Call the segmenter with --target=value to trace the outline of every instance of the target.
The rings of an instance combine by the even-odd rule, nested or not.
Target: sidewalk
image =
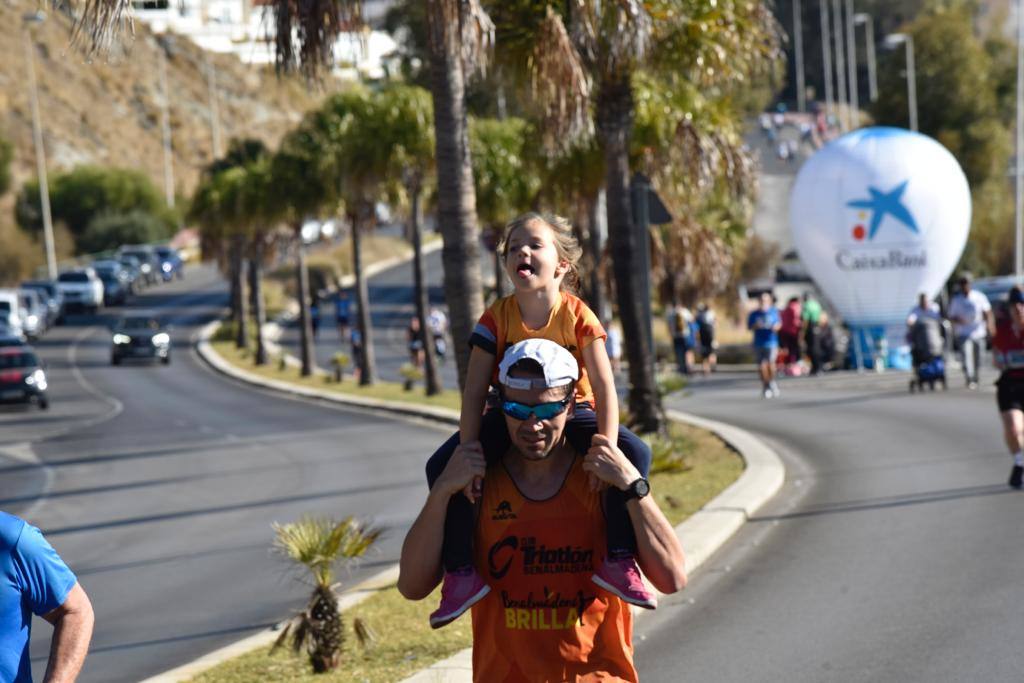
[[[778,491],[785,478],[785,466],[776,454],[750,433],[727,424],[671,410],[668,418],[700,427],[713,432],[738,451],[746,465],[744,472],[733,484],[675,529],[685,551],[687,574],[693,573],[743,525],[749,517]],[[399,417],[424,419],[457,425],[458,413],[452,410],[386,401],[358,399],[260,377],[230,364],[218,355],[209,344],[209,339],[220,322],[214,321],[198,332],[194,341],[200,357],[217,372],[251,385],[292,395],[344,404],[351,407],[383,412]],[[175,683],[186,680],[224,661],[274,641],[279,632],[270,629],[203,657],[191,663],[149,679],[142,683]],[[472,681],[471,650],[466,649],[406,679],[406,683],[462,683]],[[339,598],[342,608],[351,607],[370,595],[370,588],[394,582],[397,577],[397,565],[385,570]],[[638,617],[644,610],[636,610]]]

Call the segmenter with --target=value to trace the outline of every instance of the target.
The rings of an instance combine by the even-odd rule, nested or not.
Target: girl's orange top
[[[473,607],[473,680],[488,683],[511,682],[545,682],[638,681],[633,663],[632,618],[627,604],[590,581],[605,552],[605,525],[600,492],[591,491],[580,457],[576,458],[559,492],[547,501],[535,501],[524,498],[500,461],[488,468],[475,539],[475,560],[478,571],[493,590]]]
[[[563,291],[561,299],[550,312],[548,322],[540,329],[529,329],[523,322],[518,304],[514,295],[499,299],[482,316],[473,331],[469,343],[495,356],[493,366],[492,385],[498,386],[498,365],[507,347],[526,339],[543,338],[556,342],[566,348],[576,359],[580,369],[580,378],[576,385],[576,401],[595,404],[583,357],[583,350],[596,339],[607,340],[607,335],[596,315],[580,298]]]

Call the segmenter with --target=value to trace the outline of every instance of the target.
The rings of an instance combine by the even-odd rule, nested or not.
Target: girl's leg
[[[605,494],[605,507],[608,556],[613,560],[636,555],[636,538],[626,506],[626,493],[615,487],[609,487]],[[566,424],[566,436],[577,451],[585,453],[589,450],[592,436],[597,433],[597,419],[594,411],[587,407],[577,408],[573,419]],[[651,461],[651,451],[645,442],[627,428],[620,424],[617,444],[619,448],[644,478],[648,477]]]
[[[445,531],[442,549],[442,560],[446,573],[473,565],[472,540],[475,522],[473,506],[464,495],[455,495],[450,500],[445,521]],[[484,415],[481,425],[481,442],[486,460],[490,464],[502,456],[510,443],[506,426],[501,412],[493,410]],[[426,471],[428,483],[431,487],[444,470],[460,440],[457,431],[427,460]]]

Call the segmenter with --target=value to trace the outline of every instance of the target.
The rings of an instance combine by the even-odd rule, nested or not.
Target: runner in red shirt
[[[1010,290],[1008,298],[1009,316],[997,325],[993,341],[993,356],[996,367],[1002,371],[997,383],[997,399],[1004,430],[1005,442],[1014,460],[1008,484],[1013,488],[1021,489],[1024,482],[1024,294],[1020,287],[1015,286]]]

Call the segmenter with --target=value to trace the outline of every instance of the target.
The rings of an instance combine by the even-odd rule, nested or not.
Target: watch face
[[[636,481],[634,485],[634,490],[637,496],[641,498],[649,494],[650,490],[650,486],[649,482],[645,479],[641,479]]]

